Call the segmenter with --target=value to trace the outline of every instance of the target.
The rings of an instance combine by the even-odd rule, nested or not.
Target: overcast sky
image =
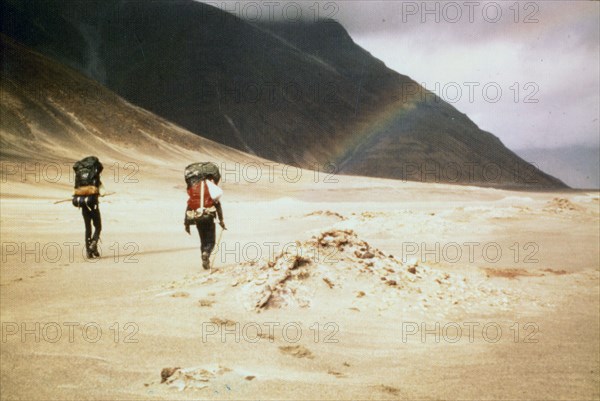
[[[498,136],[509,148],[519,149],[535,147],[552,148],[574,145],[599,147],[600,81],[599,38],[600,2],[596,1],[496,1],[425,2],[421,1],[259,1],[255,2],[223,1],[204,1],[244,18],[264,21],[275,18],[294,22],[300,7],[304,19],[313,19],[317,14],[321,17],[331,16],[343,25],[358,44],[386,63],[388,67],[408,76],[432,90],[466,114],[482,128]]]
[[[512,2],[387,2],[340,2],[339,19],[349,30],[357,43],[385,62],[391,68],[407,75],[438,93],[475,121],[480,127],[497,135],[512,149],[576,145],[599,146],[600,65],[599,56],[599,1],[568,1]]]

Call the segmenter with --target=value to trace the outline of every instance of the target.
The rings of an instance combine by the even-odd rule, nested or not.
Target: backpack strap
[[[205,211],[204,203],[204,199],[205,193],[204,195],[205,189],[205,182],[203,179],[201,182],[201,189],[200,204],[201,214],[203,215]]]

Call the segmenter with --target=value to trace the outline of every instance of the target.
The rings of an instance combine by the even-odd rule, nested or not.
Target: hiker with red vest
[[[185,175],[188,197],[185,220],[184,221],[185,231],[190,234],[190,225],[195,224],[200,235],[202,263],[204,269],[210,269],[210,262],[209,258],[215,246],[215,218],[218,217],[220,226],[224,231],[226,228],[224,222],[222,209],[220,201],[223,192],[218,186],[220,179],[220,173],[218,167],[212,163],[196,163],[186,166]]]

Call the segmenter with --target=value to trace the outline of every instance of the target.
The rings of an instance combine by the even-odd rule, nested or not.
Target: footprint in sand
[[[261,333],[257,336],[263,339],[268,339],[270,343],[271,342],[274,342],[274,336],[270,334],[266,333]]]
[[[310,350],[301,345],[296,345],[294,346],[280,346],[279,349],[282,353],[287,354],[293,356],[297,358],[305,358],[312,359],[315,357],[314,356]]]
[[[198,305],[201,307],[212,307],[212,306],[215,302],[214,300],[202,299],[201,298],[198,302]]]
[[[400,390],[394,387],[386,385],[381,385],[377,386],[377,389],[385,393],[394,395],[395,396],[400,394]]]
[[[222,319],[218,317],[214,317],[210,319],[210,322],[215,324],[227,327],[234,326],[238,323],[229,319]]]
[[[39,270],[41,271],[37,271],[31,276],[29,277],[31,278],[35,278],[45,275],[46,271],[44,270]]]
[[[328,372],[327,373],[336,377],[337,378],[343,378],[348,377],[343,373],[332,370],[328,370]]]

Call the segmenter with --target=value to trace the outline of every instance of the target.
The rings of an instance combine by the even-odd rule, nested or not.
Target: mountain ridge
[[[49,1],[35,6],[2,0],[3,16],[2,30],[17,40],[90,76],[129,101],[193,132],[224,144],[273,161],[310,168],[316,165],[334,167],[337,173],[399,179],[421,179],[405,171],[416,166],[457,164],[462,171],[469,165],[478,166],[471,179],[461,176],[456,182],[442,176],[424,180],[504,187],[566,187],[561,181],[535,169],[504,146],[497,137],[479,129],[470,119],[447,103],[436,100],[413,80],[390,69],[356,44],[340,24],[333,21],[293,24],[264,24],[247,22],[208,5],[190,1],[135,3],[116,0],[75,3],[69,7],[58,1]],[[489,180],[482,166],[494,165],[501,173],[497,179]],[[42,17],[52,15],[48,22]]]

